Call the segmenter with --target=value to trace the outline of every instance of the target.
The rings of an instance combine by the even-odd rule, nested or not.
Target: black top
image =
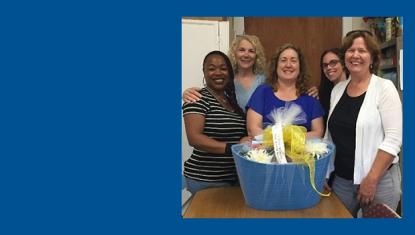
[[[336,155],[334,164],[335,166],[335,174],[348,180],[353,180],[354,170],[355,153],[356,131],[356,125],[357,119],[360,109],[365,97],[366,92],[357,97],[350,97],[347,93],[347,88],[334,109],[329,121],[328,126],[333,142],[336,147]]]
[[[324,76],[322,76],[321,79],[319,91],[319,100],[325,112],[324,116],[323,117],[324,121],[324,125],[326,125],[329,111],[330,105],[331,92],[334,86],[335,85]],[[324,74],[323,71],[322,74]]]
[[[183,106],[183,116],[191,113],[205,116],[204,134],[215,140],[228,143],[238,143],[242,136],[247,136],[245,116],[226,110],[205,87],[201,91],[202,99],[194,103],[185,103]],[[191,157],[184,163],[184,174],[186,177],[201,181],[215,182],[220,181],[232,181],[237,179],[237,174],[233,156],[225,154],[216,154],[207,152],[200,149],[194,148]]]

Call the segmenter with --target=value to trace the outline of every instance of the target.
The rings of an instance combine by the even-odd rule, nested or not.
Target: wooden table
[[[333,192],[330,197],[322,197],[319,203],[312,208],[296,210],[276,210],[272,211],[258,210],[248,207],[245,203],[243,195],[240,187],[224,187],[220,188],[213,188],[202,190],[196,193],[183,217],[186,218],[353,218],[342,203]]]

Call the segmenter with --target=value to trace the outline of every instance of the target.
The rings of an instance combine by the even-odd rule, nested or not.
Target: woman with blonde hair
[[[240,35],[234,39],[230,48],[228,55],[231,61],[235,76],[235,83],[234,81],[236,95],[238,104],[242,109],[245,112],[247,108],[246,106],[250,98],[257,87],[265,82],[267,75],[268,68],[266,60],[265,51],[258,37],[254,35]],[[197,102],[202,96],[199,91],[201,89],[195,87],[186,89],[183,93],[183,102]],[[318,89],[313,86],[307,92],[310,96],[317,97],[318,95]]]
[[[244,110],[249,99],[256,88],[265,81],[267,68],[264,49],[258,37],[253,35],[242,35],[236,37],[233,41],[228,54],[231,61],[235,77],[234,83],[237,101],[239,106]],[[186,102],[197,102],[202,96],[199,91],[201,89],[195,87],[186,89],[183,94],[183,100]]]

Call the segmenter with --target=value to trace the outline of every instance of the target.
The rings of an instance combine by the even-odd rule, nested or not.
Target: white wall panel
[[[203,80],[202,63],[205,56],[208,52],[215,50],[220,50],[225,53],[227,53],[229,46],[229,22],[225,21],[217,21],[195,20],[183,19],[182,22],[182,92],[189,87],[203,87]],[[191,154],[192,150],[188,143],[183,121],[182,117],[182,167],[185,160],[187,160]],[[187,201],[191,194],[185,190],[182,190],[182,205]]]

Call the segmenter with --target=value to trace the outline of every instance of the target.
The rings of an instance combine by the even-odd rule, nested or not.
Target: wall
[[[202,63],[205,56],[208,52],[215,50],[219,50],[227,54],[229,47],[229,22],[227,21],[198,20],[188,19],[182,19],[182,92],[186,89],[192,87],[203,87],[203,80]],[[184,161],[188,159],[192,152],[192,148],[188,143],[184,126],[184,122],[182,117],[182,166]],[[189,199],[190,194],[187,190],[182,190],[182,205]]]
[[[353,19],[352,25],[353,29],[364,29],[369,30],[369,28],[368,24],[364,22],[362,17],[355,17],[351,18]]]
[[[217,21],[227,21],[227,17],[182,17],[182,19],[186,19],[199,20]]]
[[[310,75],[309,86],[319,86],[321,74],[320,67],[320,54],[329,48],[340,47],[342,40],[342,17],[244,17],[245,33],[255,35],[259,37],[264,48],[267,61],[271,61],[272,56],[274,56],[277,48],[286,43],[292,43],[301,49],[305,57],[308,73]]]
[[[343,37],[347,34],[346,33],[354,29],[368,29],[367,23],[366,25],[361,17],[342,17],[342,35]],[[244,17],[233,17],[233,25],[235,35],[244,34],[245,31],[244,26]]]

